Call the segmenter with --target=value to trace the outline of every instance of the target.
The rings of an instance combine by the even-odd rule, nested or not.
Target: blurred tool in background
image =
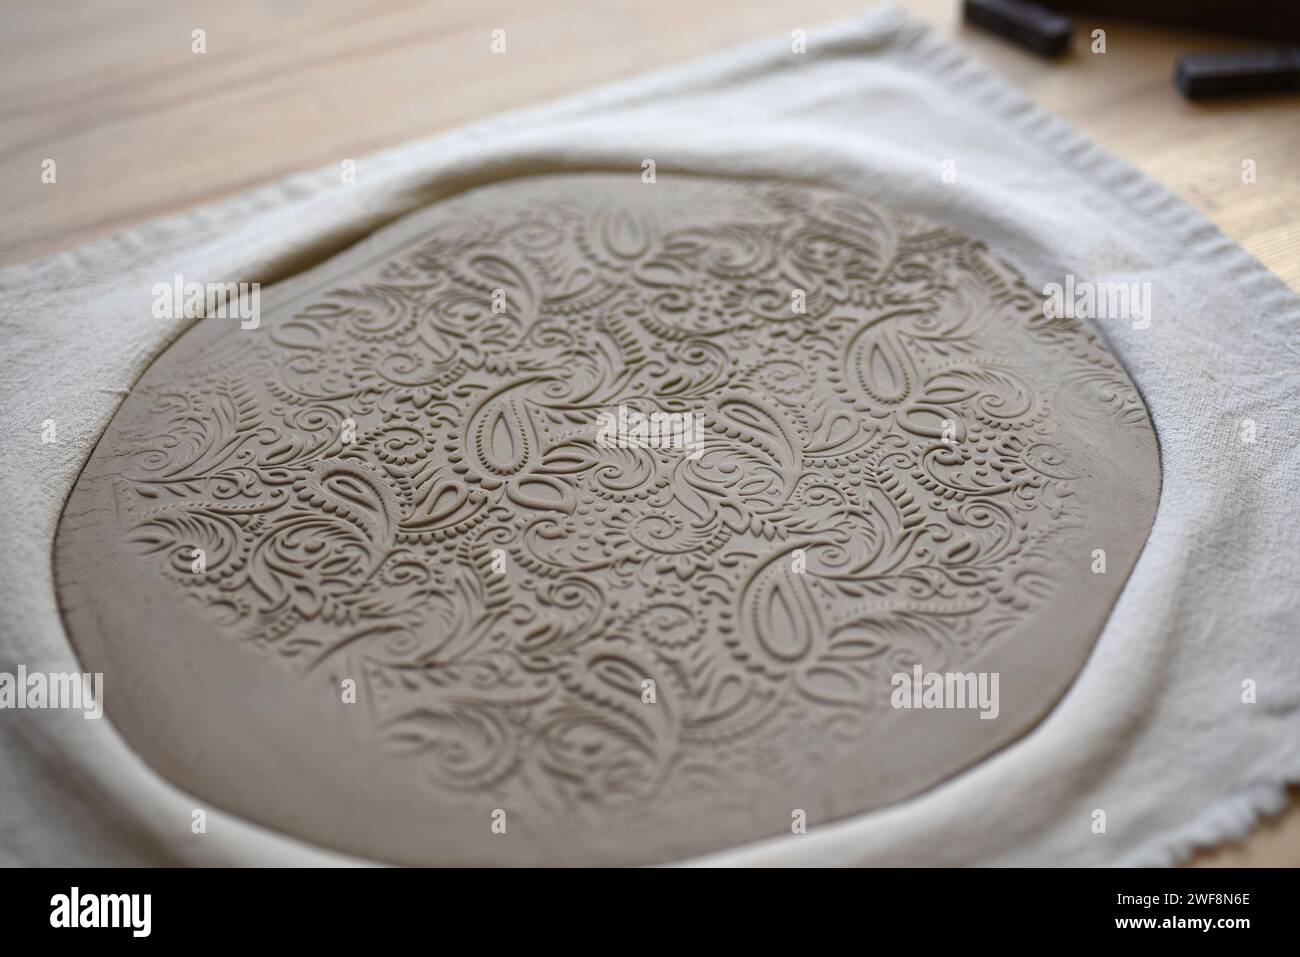
[[[1042,5],[1014,0],[964,0],[964,20],[1048,58],[1068,53],[1072,34],[1072,20],[1047,7],[1074,12],[1133,19],[1170,26],[1291,41],[1300,41],[1300,3],[1275,0],[1238,0],[1230,5],[1214,0],[1048,0]],[[1226,53],[1212,52],[1183,55],[1178,59],[1174,73],[1175,86],[1190,99],[1300,90],[1300,46]]]

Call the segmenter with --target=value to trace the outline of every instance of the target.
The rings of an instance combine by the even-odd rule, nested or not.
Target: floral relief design
[[[646,807],[651,801],[739,801],[726,784],[749,775],[792,777],[843,758],[889,707],[889,675],[921,661],[930,671],[957,667],[1034,616],[1061,586],[1060,556],[1081,525],[1073,495],[1086,465],[1057,428],[1059,408],[1142,428],[1147,413],[1122,368],[1078,321],[1043,317],[1040,296],[979,242],[838,193],[790,184],[697,182],[673,187],[509,192],[450,203],[434,229],[331,287],[301,295],[251,334],[233,329],[167,381],[143,387],[151,427],[131,436],[121,482],[129,501],[131,549],[204,608],[221,635],[282,662],[287,674],[358,677],[365,725],[392,758],[416,763],[430,788],[526,800],[562,811]],[[598,413],[623,405],[700,415],[705,425],[704,453],[694,460],[673,449],[606,447],[596,440]],[[206,573],[192,572],[194,548],[206,552]],[[647,678],[656,684],[656,705],[641,701]]]

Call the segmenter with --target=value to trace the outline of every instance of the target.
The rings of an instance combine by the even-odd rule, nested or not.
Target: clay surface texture
[[[652,185],[633,173],[535,177],[479,189],[411,216],[305,275],[264,290],[259,326],[200,318],[145,372],[99,442],[66,507],[56,543],[56,572],[68,631],[88,670],[105,672],[106,714],[151,766],[204,801],[305,839],[386,862],[433,864],[626,864],[670,861],[817,826],[921,793],[1023,735],[1050,710],[1083,665],[1152,525],[1160,483],[1155,437],[1139,394],[1100,339],[1078,320],[1044,317],[1042,295],[980,241],[837,192],[793,184],[660,176]],[[998,675],[997,708],[898,706],[896,675]]]

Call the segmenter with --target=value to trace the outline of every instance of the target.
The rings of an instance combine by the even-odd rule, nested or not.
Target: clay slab
[[[99,442],[65,508],[54,556],[64,619],[86,670],[105,672],[106,714],[151,765],[197,798],[296,836],[378,860],[422,864],[626,864],[670,861],[789,831],[801,811],[810,827],[916,795],[1015,740],[1044,716],[1080,670],[1142,546],[1155,514],[1160,473],[1154,432],[1137,391],[1099,338],[1077,320],[1043,317],[1042,296],[980,241],[836,192],[786,183],[590,174],[523,179],[477,190],[409,217],[305,275],[263,291],[257,329],[223,318],[201,318],[145,372]],[[999,675],[998,712],[894,707],[895,676],[922,672]]]

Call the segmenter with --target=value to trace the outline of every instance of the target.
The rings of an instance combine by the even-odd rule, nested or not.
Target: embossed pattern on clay
[[[532,178],[481,189],[417,214],[301,278],[266,292],[260,328],[202,319],[150,367],[102,437],[64,512],[55,562],[68,629],[88,668],[106,672],[107,712],[147,761],[197,796],[276,828],[377,859],[415,863],[637,863],[669,860],[785,833],[797,808],[812,826],[914,795],[1021,736],[1048,711],[1081,667],[1151,527],[1160,482],[1154,434],[1136,389],[1099,339],[1076,320],[1043,317],[1041,296],[981,242],[836,192],[792,184],[585,174]],[[1001,673],[1001,713],[987,722],[971,711],[898,711],[890,706],[891,675],[925,670]],[[621,407],[623,416],[674,416],[695,428],[695,449],[600,434]],[[1094,549],[1107,552],[1107,574],[1091,573]]]

